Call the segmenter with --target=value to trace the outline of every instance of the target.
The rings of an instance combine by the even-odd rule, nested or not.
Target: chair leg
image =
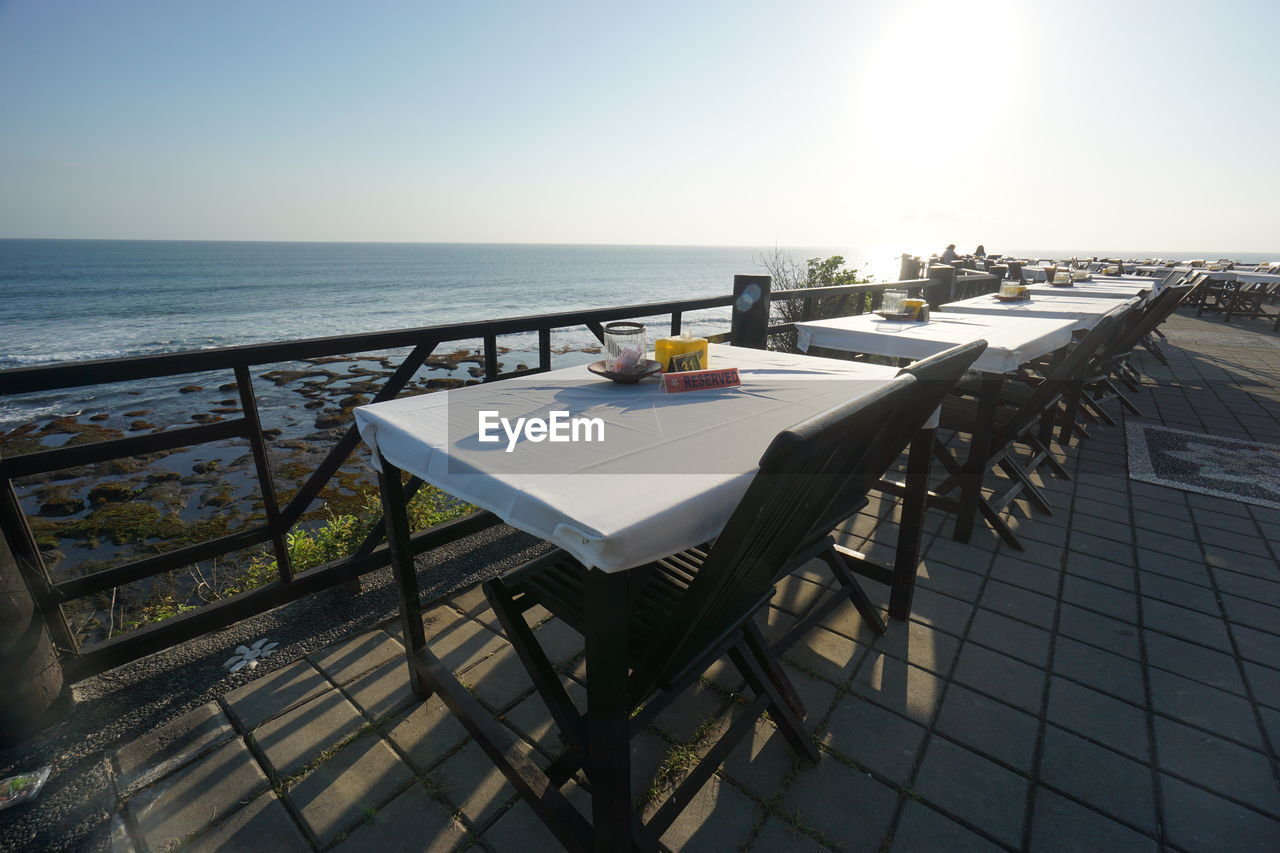
[[[830,568],[847,593],[851,602],[876,635],[887,634],[887,628],[877,609],[845,565],[843,556],[833,549],[828,549],[820,557]]]
[[[1008,475],[1019,482],[1031,503],[1042,512],[1049,515],[1053,514],[1052,508],[1038,488],[1031,480],[1027,472],[1015,461],[1006,456],[998,461],[997,465]]]
[[[806,709],[794,685],[783,670],[781,662],[770,646],[759,627],[754,620],[748,620],[744,625],[744,641],[748,650],[754,655],[764,674],[777,689],[784,700],[797,716],[802,717],[806,715]]]
[[[761,670],[758,658],[740,644],[729,649],[731,660],[757,695],[767,695],[770,699],[769,710],[780,732],[794,751],[815,764],[819,761],[818,751],[799,719],[774,684]]]

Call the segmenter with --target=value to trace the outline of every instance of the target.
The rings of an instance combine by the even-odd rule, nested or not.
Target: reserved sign
[[[737,367],[672,373],[663,374],[663,388],[665,392],[674,393],[699,390],[739,387],[741,383]]]

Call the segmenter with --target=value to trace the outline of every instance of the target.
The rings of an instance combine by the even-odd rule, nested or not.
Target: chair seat
[[[695,547],[631,571],[647,575],[640,591],[629,611],[628,640],[628,655],[632,663],[642,657],[703,565],[709,551],[701,547]],[[566,552],[557,550],[507,574],[503,579],[512,594],[513,600],[523,611],[538,603],[582,634],[585,625],[584,591],[588,569]]]

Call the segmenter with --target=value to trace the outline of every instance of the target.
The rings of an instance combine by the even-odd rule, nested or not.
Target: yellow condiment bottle
[[[679,372],[688,370],[705,369],[709,366],[708,355],[708,342],[705,338],[693,336],[686,332],[678,336],[659,337],[655,343],[655,358],[661,365],[664,372]]]

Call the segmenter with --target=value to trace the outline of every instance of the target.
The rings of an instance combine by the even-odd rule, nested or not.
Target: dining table
[[[1093,297],[1125,299],[1139,297],[1145,301],[1160,290],[1160,283],[1157,279],[1137,277],[1103,277],[1094,275],[1091,280],[1074,282],[1070,285],[1057,285],[1046,283],[1036,283],[1027,285],[1027,291],[1033,298],[1040,297],[1065,298]]]
[[[1033,294],[1029,299],[1018,301],[1006,301],[996,298],[996,294],[985,294],[944,304],[939,308],[946,313],[1069,320],[1073,322],[1072,331],[1083,331],[1093,328],[1104,315],[1120,306],[1137,304],[1142,299],[1138,296],[1122,299],[1081,294],[1067,295],[1057,294],[1046,296]]]
[[[981,505],[984,500],[982,486],[990,443],[994,434],[994,417],[1006,378],[1018,373],[1023,364],[1063,351],[1073,338],[1076,321],[1072,319],[991,314],[932,311],[926,321],[886,319],[875,313],[796,323],[797,346],[803,351],[830,350],[912,360],[923,358],[956,345],[980,339],[987,341],[987,347],[971,368],[981,376],[977,386],[978,416],[965,459],[960,465],[959,498],[953,502],[930,491],[928,501],[955,511],[954,539],[969,542],[979,510],[1004,541],[1019,550],[1023,547],[1010,527]]]
[[[593,374],[586,364],[367,405],[354,410],[358,430],[377,461],[413,690],[421,699],[437,693],[563,844],[574,848],[630,849],[632,804],[628,719],[616,693],[627,674],[626,656],[618,651],[618,629],[627,623],[629,571],[716,538],[751,482],[762,454],[777,433],[807,418],[874,392],[899,373],[897,367],[713,344],[709,348],[710,368],[736,368],[740,386],[670,393],[657,376],[624,386]],[[406,516],[406,494],[419,482],[429,483],[568,553],[587,567],[586,598],[586,767],[592,790],[591,824],[586,826],[549,777],[429,649],[418,613],[421,605]],[[916,575],[928,468],[921,477],[907,479],[895,566],[884,569],[891,586],[891,615],[906,619]],[[929,457],[934,421],[912,442],[908,464]],[[574,439],[553,441],[557,422]],[[574,434],[573,423],[587,425]]]

